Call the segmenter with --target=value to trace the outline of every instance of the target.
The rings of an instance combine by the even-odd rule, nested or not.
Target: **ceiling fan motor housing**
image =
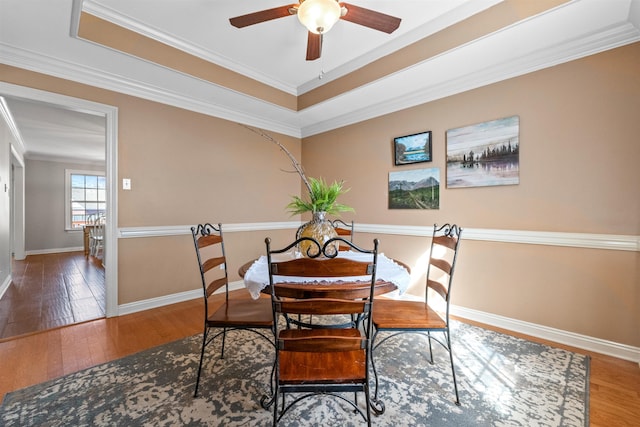
[[[339,19],[342,15],[342,8],[336,0],[303,0],[298,7],[297,14],[299,21],[311,32],[315,34],[322,34],[328,32]]]

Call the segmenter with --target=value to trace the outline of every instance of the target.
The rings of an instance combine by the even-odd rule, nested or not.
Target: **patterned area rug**
[[[376,351],[376,358],[386,412],[372,421],[375,426],[588,426],[588,408],[589,361],[588,357],[457,322],[453,326],[452,335],[461,406],[455,406],[448,354],[436,344],[434,348],[435,365],[429,365],[426,338],[415,334],[407,334],[391,339]],[[272,412],[260,408],[260,398],[268,391],[273,349],[266,341],[249,332],[233,331],[229,337],[224,361],[214,355],[205,363],[198,399],[193,397],[201,336],[191,337],[8,394],[0,409],[0,426],[271,426]],[[324,396],[305,400],[286,414],[280,424],[288,426],[365,426],[363,419],[338,399]],[[209,346],[210,353],[217,352],[218,347]]]

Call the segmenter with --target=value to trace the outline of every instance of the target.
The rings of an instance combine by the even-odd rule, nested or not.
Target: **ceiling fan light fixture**
[[[300,22],[311,32],[315,34],[323,34],[329,31],[332,27],[341,17],[341,8],[336,0],[303,0],[298,7],[297,15]]]

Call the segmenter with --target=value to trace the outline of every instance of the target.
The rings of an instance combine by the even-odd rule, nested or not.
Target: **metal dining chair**
[[[456,406],[460,404],[450,337],[450,327],[449,311],[452,281],[459,248],[462,229],[456,225],[447,224],[439,226],[434,224],[429,261],[427,268],[425,284],[425,301],[414,301],[383,299],[377,299],[372,312],[372,320],[375,331],[372,340],[372,364],[375,381],[375,391],[372,400],[373,409],[376,414],[382,414],[385,410],[384,404],[378,397],[379,387],[378,374],[373,355],[378,347],[390,339],[404,333],[419,333],[427,336],[431,364],[433,364],[432,339],[441,345],[448,353],[450,360]],[[442,309],[436,307],[435,298],[444,303]],[[376,343],[380,333],[391,332]],[[443,339],[434,337],[431,333],[443,333]]]
[[[222,337],[220,359],[224,358],[226,336],[228,331],[239,330],[245,330],[250,331],[264,338],[273,345],[274,326],[271,303],[266,297],[256,300],[249,298],[230,298],[226,258],[221,224],[213,225],[209,223],[204,223],[191,228],[203,290],[204,306],[204,325],[201,352],[197,375],[194,397],[197,397],[205,352],[205,348],[218,337]],[[220,289],[224,291],[224,301],[216,310],[210,306],[209,300],[215,292]],[[266,335],[265,331],[271,332]]]
[[[373,249],[365,250],[342,238],[331,239],[323,245],[308,237],[303,237],[281,249],[272,249],[270,238],[265,239],[268,262],[269,279],[275,326],[277,332],[274,391],[269,402],[265,396],[262,403],[265,408],[273,403],[273,425],[276,426],[289,410],[302,400],[319,396],[339,399],[349,404],[371,425],[371,411],[369,387],[371,316],[376,276],[378,241],[373,240]],[[327,278],[354,277],[363,275],[368,279],[361,282],[319,286],[312,286],[307,283],[291,283],[296,277]],[[283,253],[300,244],[303,240],[315,247],[312,256],[277,262],[275,255]],[[340,328],[322,327],[323,319],[337,315],[357,316],[366,319],[360,327],[353,322]],[[352,251],[371,254],[371,261],[357,261],[345,258],[339,258],[334,246],[335,242],[348,245]],[[312,328],[289,328],[284,319],[300,315],[313,315],[319,326]],[[365,404],[364,411],[358,403],[358,393],[363,393]],[[286,404],[286,396],[294,393],[298,395],[291,403]],[[347,399],[344,392],[354,392],[354,400]]]
[[[335,219],[331,221],[331,222],[338,236],[343,237],[353,243],[354,229],[354,220],[348,223],[340,219]],[[339,246],[339,250],[350,250],[349,246],[343,244]]]

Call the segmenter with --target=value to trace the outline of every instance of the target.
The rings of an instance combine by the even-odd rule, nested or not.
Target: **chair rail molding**
[[[640,235],[599,234],[516,230],[469,228],[463,227],[462,239],[471,240],[523,244],[530,244],[612,250],[633,251],[640,252]],[[190,235],[190,225],[164,226],[124,227],[118,228],[118,238],[160,237],[178,235]],[[430,236],[432,232],[432,225],[426,226],[395,225],[381,224],[363,224],[355,223],[354,232],[413,236]],[[285,229],[296,229],[303,223],[296,221],[286,221],[288,222],[224,223],[224,232],[244,232]]]
[[[134,227],[123,227],[118,229],[118,238],[124,238],[159,237],[181,235],[191,235],[191,227],[194,225],[179,225],[175,226],[156,226]],[[288,229],[298,228],[303,223],[294,221],[288,222],[274,222],[252,223],[239,223],[235,224],[229,223],[223,223],[225,233],[234,232],[245,232],[269,230]]]

